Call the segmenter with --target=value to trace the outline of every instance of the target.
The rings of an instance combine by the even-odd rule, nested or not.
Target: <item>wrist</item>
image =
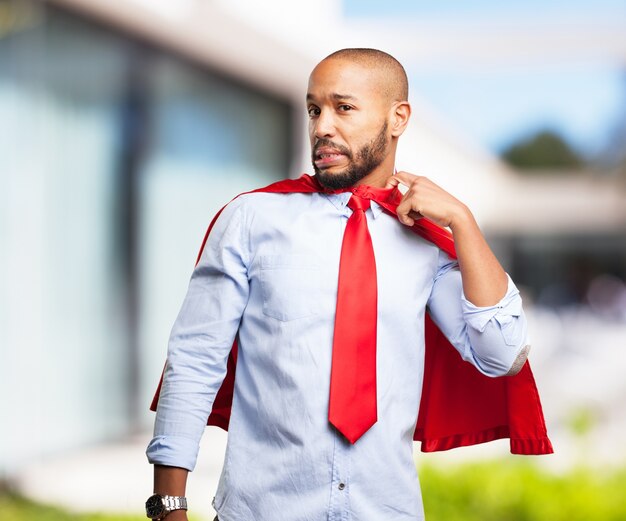
[[[176,510],[171,512],[165,517],[164,521],[187,521],[188,519],[186,510]]]
[[[172,521],[175,521],[176,517],[171,518],[171,514],[178,512],[185,512],[187,509],[187,501],[185,497],[181,496],[164,495],[156,493],[149,497],[145,504],[146,510],[146,516],[151,519],[160,521],[166,518]],[[185,519],[185,517],[181,517],[178,519]]]
[[[473,215],[470,209],[465,205],[461,203],[452,216],[449,226],[453,233],[460,230],[470,227],[476,227],[477,225]]]

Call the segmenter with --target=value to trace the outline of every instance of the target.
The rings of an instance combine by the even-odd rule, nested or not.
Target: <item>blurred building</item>
[[[307,15],[299,2],[267,1],[262,7],[269,23],[260,23],[242,1],[70,0],[0,0],[0,309],[0,416],[4,418],[0,460],[0,477],[40,457],[149,430],[153,418],[147,409],[165,358],[167,337],[185,292],[200,241],[213,214],[236,193],[308,170],[304,101],[308,72],[321,57],[342,46],[371,46],[370,35],[348,31],[342,25],[337,0],[321,0],[316,7],[325,13],[323,24]],[[524,180],[445,123],[414,93],[414,117],[399,150],[399,166],[431,177],[468,203],[493,238],[507,265],[531,272],[529,281],[544,268],[532,264],[536,252],[551,248],[567,253],[563,245],[614,252],[623,263],[626,198],[623,187],[616,181],[594,180],[593,188],[583,180]],[[383,47],[402,59],[391,37]],[[598,248],[590,238],[607,237]]]
[[[584,170],[576,172],[549,171],[510,176],[505,190],[511,196],[506,198],[494,197],[492,211],[501,218],[490,220],[485,227],[502,260],[516,276],[516,280],[531,290],[533,300],[543,305],[559,307],[589,304],[589,291],[595,279],[604,276],[612,276],[623,285],[626,280],[626,177],[618,171],[610,172]],[[626,307],[621,314],[626,318]]]
[[[108,12],[98,12],[96,1],[69,3],[14,0],[0,2],[0,281],[0,414],[3,418],[0,470],[8,471],[39,456],[121,437],[151,422],[147,407],[162,368],[168,333],[184,292],[204,231],[214,212],[237,192],[288,176],[300,133],[294,131],[294,104],[277,77],[275,90],[246,71],[254,69],[254,52],[238,64],[238,75],[214,60],[167,42],[174,28],[156,14],[133,4],[109,3]],[[205,30],[225,30],[219,52],[238,57],[238,27],[222,27],[219,21],[207,16]]]

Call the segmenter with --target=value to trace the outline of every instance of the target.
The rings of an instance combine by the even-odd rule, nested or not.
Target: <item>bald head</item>
[[[323,59],[310,73],[306,99],[313,166],[320,182],[328,188],[339,189],[362,183],[378,186],[384,186],[388,177],[393,173],[398,138],[402,135],[407,126],[411,111],[408,101],[408,85],[406,74],[401,64],[389,54],[373,49],[352,48],[338,51]]]
[[[332,60],[343,60],[357,64],[367,68],[371,71],[379,72],[380,81],[384,91],[391,101],[406,101],[408,98],[408,81],[405,69],[399,61],[389,54],[376,49],[364,48],[346,48],[334,52],[321,61]]]

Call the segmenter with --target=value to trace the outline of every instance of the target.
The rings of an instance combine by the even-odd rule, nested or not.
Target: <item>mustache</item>
[[[350,151],[347,147],[335,143],[329,139],[325,138],[320,138],[315,144],[312,151],[312,154],[315,155],[319,149],[319,148],[326,147],[332,148],[345,155],[349,158],[353,157]]]

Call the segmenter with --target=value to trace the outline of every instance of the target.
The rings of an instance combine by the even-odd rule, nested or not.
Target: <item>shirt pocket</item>
[[[317,314],[319,310],[320,288],[320,266],[316,261],[305,255],[295,255],[266,255],[260,256],[260,279],[263,302],[263,314],[281,321],[287,321],[305,318]]]

